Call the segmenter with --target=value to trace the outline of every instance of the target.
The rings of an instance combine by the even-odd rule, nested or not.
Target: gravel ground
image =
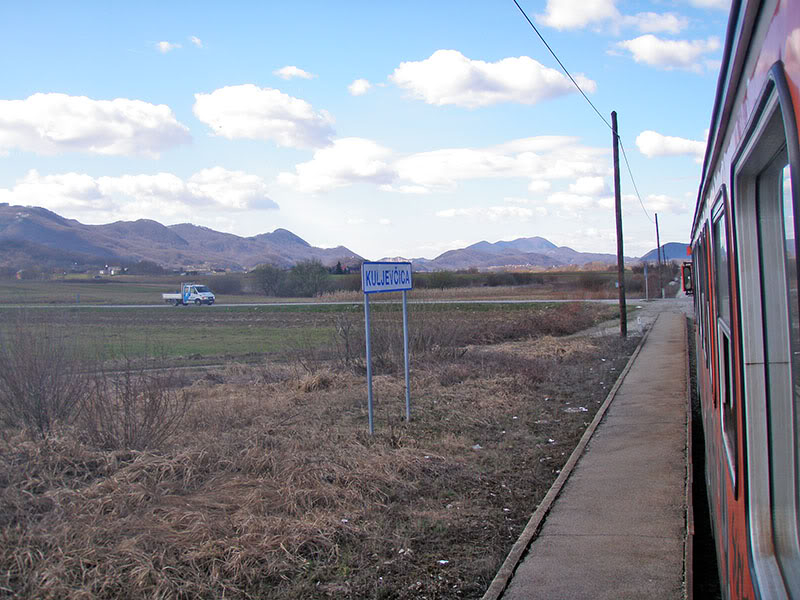
[[[693,313],[693,306],[692,297],[680,293],[678,297],[673,298],[643,301],[637,300],[628,302],[628,308],[637,307],[637,311],[628,313],[628,334],[641,334],[652,325],[659,313],[663,311],[676,312],[681,312],[688,316]],[[619,319],[614,319],[602,323],[585,332],[581,332],[575,335],[583,335],[587,334],[598,337],[612,334],[619,331]]]

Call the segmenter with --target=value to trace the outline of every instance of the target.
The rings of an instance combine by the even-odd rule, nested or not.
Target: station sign
[[[406,291],[412,289],[412,271],[410,262],[364,262],[361,268],[363,293],[367,294],[381,292]]]

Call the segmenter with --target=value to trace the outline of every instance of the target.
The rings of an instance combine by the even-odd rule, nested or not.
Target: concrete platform
[[[485,597],[505,600],[542,599],[676,599],[685,597],[687,526],[687,388],[688,366],[685,317],[682,310],[661,310],[636,359],[621,382],[603,417],[543,520],[521,560],[514,565],[503,565],[511,580],[495,581]]]

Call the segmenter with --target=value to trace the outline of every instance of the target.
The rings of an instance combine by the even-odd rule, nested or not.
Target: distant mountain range
[[[565,246],[559,247],[544,238],[536,236],[528,238],[519,238],[512,241],[500,241],[493,243],[482,241],[461,249],[448,251],[432,260],[424,259],[413,259],[412,263],[416,270],[456,270],[474,267],[479,269],[500,268],[546,268],[570,266],[578,266],[583,267],[591,263],[616,263],[616,255],[599,253],[589,253],[579,252]]]
[[[0,266],[23,268],[38,266],[68,268],[73,265],[129,265],[142,260],[148,260],[168,268],[217,268],[247,270],[265,262],[286,268],[304,260],[316,259],[331,267],[340,261],[343,266],[357,265],[364,258],[345,247],[317,248],[288,230],[280,229],[251,237],[242,237],[187,223],[167,226],[152,220],[123,221],[102,225],[86,225],[43,208],[15,206],[0,202]],[[560,247],[539,236],[492,243],[482,241],[461,249],[448,251],[433,259],[411,259],[416,271],[469,269],[538,269],[566,267],[582,268],[616,263],[616,254],[579,252],[564,246]],[[686,244],[668,243],[663,246],[667,259],[686,257]],[[626,262],[655,261],[655,249],[640,259],[626,257]]]
[[[166,267],[200,267],[245,270],[267,262],[286,268],[303,260],[316,259],[327,265],[335,265],[338,261],[345,265],[358,264],[363,258],[343,246],[326,249],[314,247],[288,230],[282,229],[252,237],[242,237],[186,223],[166,226],[151,220],[123,221],[102,225],[86,225],[72,219],[66,219],[44,208],[15,206],[0,203],[0,266],[28,267],[37,266],[69,267],[76,263],[80,265],[113,264],[123,266],[146,259]]]

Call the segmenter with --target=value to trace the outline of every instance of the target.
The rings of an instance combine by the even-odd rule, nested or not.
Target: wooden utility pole
[[[657,239],[657,259],[659,279],[659,287],[662,300],[664,297],[664,291],[662,279],[662,256],[661,251],[659,230],[658,221],[658,216],[655,212],[655,223]]]
[[[624,268],[622,221],[620,181],[619,164],[619,142],[617,130],[617,115],[615,111],[612,111],[611,116],[612,121],[613,155],[616,225],[617,244],[618,278],[620,321],[620,337],[627,337],[627,317],[625,291]]]

